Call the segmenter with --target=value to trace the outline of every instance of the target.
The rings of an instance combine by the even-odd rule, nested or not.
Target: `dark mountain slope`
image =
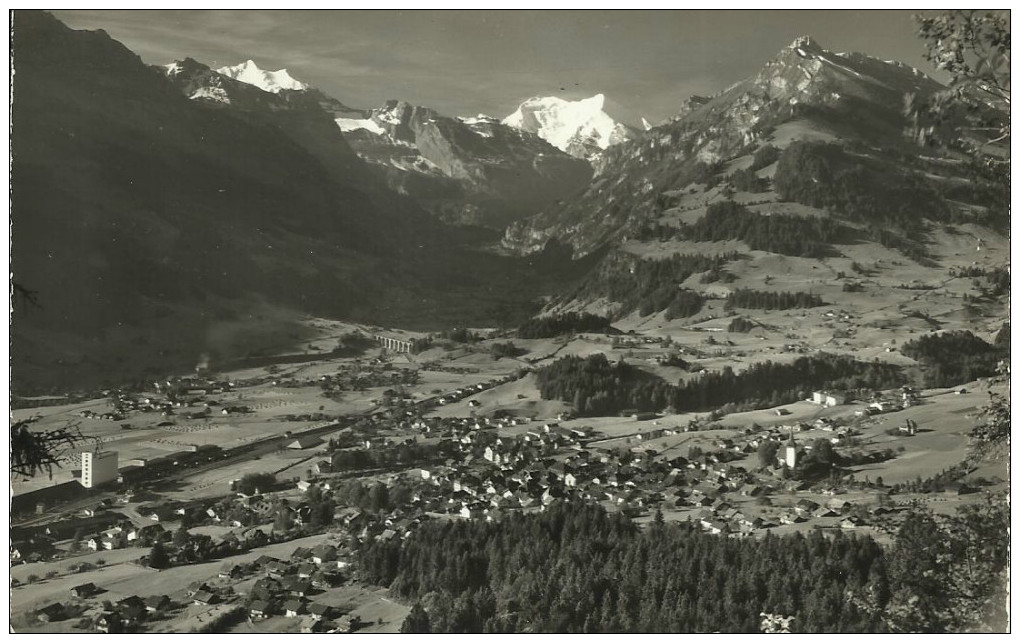
[[[522,273],[529,264],[474,254],[461,237],[433,222],[427,214],[374,179],[323,110],[303,105],[274,112],[213,107],[188,98],[165,77],[103,32],[71,31],[47,13],[15,13],[12,124],[12,273],[18,286],[32,291],[34,302],[17,300],[12,336],[15,387],[63,385],[139,377],[140,370],[159,374],[188,367],[205,351],[222,358],[271,343],[277,330],[290,331],[295,311],[407,325],[434,325],[489,312],[516,291],[523,303],[541,288]],[[234,345],[229,332],[258,332],[253,342]],[[464,310],[464,296],[471,297],[470,310]]]

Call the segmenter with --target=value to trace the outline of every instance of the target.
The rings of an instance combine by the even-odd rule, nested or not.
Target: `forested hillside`
[[[763,613],[793,616],[793,632],[882,632],[922,624],[922,631],[950,631],[979,621],[1003,617],[1001,605],[976,602],[963,593],[988,590],[1001,576],[1007,560],[1007,510],[989,504],[965,508],[958,518],[937,518],[924,511],[907,515],[892,547],[884,550],[869,537],[816,531],[778,537],[768,534],[760,539],[734,539],[706,534],[693,524],[664,524],[657,520],[642,529],[621,514],[610,514],[597,506],[569,502],[532,515],[513,515],[495,523],[434,522],[422,526],[410,539],[366,542],[359,556],[367,580],[387,586],[401,599],[419,602],[412,612],[418,629],[404,631],[471,632],[553,631],[564,632],[759,632]],[[979,562],[969,562],[974,547],[983,553]]]

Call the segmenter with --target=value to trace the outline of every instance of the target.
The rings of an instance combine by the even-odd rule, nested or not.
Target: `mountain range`
[[[981,171],[955,153],[917,147],[907,136],[902,104],[906,95],[931,96],[943,86],[914,68],[858,53],[832,53],[809,37],[797,38],[754,75],[711,97],[691,96],[666,121],[636,131],[605,114],[603,94],[572,102],[553,97],[528,98],[506,117],[457,117],[395,99],[374,108],[352,107],[281,70],[265,71],[251,61],[216,69],[190,58],[154,68],[102,31],[73,31],[45,12],[17,11],[13,31],[12,172],[12,274],[19,290],[12,329],[12,362],[20,390],[151,377],[188,367],[203,353],[224,362],[296,337],[299,318],[309,314],[425,329],[455,326],[513,325],[539,311],[584,309],[621,319],[636,313],[695,316],[701,306],[689,293],[729,292],[722,280],[743,274],[761,254],[801,259],[852,258],[856,244],[875,244],[920,266],[934,266],[950,228],[960,235],[1004,235],[1008,221],[1008,183]],[[671,268],[649,262],[707,254]]]
[[[360,111],[336,102],[324,108],[336,115],[336,123],[358,155],[394,190],[411,197],[443,222],[505,228],[511,221],[530,216],[551,203],[574,195],[591,179],[592,168],[584,162],[596,162],[605,148],[633,137],[635,130],[614,120],[603,111],[604,95],[573,102],[553,97],[528,99],[502,121],[483,114],[473,117],[449,117],[428,108],[394,99],[377,108]],[[319,92],[292,77],[285,70],[265,71],[250,60],[236,66],[220,68],[217,72],[275,94]],[[206,75],[207,85],[201,97],[208,99],[217,93],[216,78]]]

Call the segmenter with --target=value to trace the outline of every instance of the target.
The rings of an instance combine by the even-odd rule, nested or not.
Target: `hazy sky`
[[[897,59],[931,73],[909,11],[477,11],[199,11],[136,11],[62,10],[53,13],[73,29],[103,29],[154,65],[190,56],[215,68],[252,59],[265,70],[287,68],[293,77],[314,85],[352,107],[369,108],[395,98],[434,108],[446,115],[510,114],[522,100],[539,94],[578,98],[604,92],[610,114],[636,124],[643,115],[654,123],[676,112],[681,101],[693,94],[710,95],[753,73],[798,35],[810,34],[824,47],[834,51],[857,50],[885,59]]]

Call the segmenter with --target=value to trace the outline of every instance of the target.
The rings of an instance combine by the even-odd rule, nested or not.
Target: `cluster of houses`
[[[249,563],[225,563],[218,573],[219,585],[197,580],[189,585],[183,598],[175,601],[165,594],[146,598],[131,596],[115,601],[102,601],[102,610],[94,619],[99,632],[123,632],[138,631],[142,623],[188,605],[213,606],[238,601],[233,587],[241,580],[256,578],[246,598],[245,609],[253,621],[276,615],[302,618],[301,632],[349,632],[358,627],[358,619],[315,601],[313,596],[342,584],[353,554],[348,547],[324,542],[312,548],[298,547],[286,561],[265,555]],[[41,622],[59,621],[81,614],[84,609],[80,602],[98,597],[101,601],[106,590],[90,582],[71,588],[72,598],[78,600],[74,606],[56,602],[42,606],[34,612]],[[112,548],[138,539],[138,529],[116,526],[88,544],[93,549]],[[157,524],[150,527],[154,534],[162,530]],[[169,534],[163,533],[158,538],[169,539]]]
[[[246,608],[251,619],[257,621],[276,615],[302,618],[302,632],[348,632],[359,627],[358,618],[314,600],[315,595],[341,584],[350,565],[351,553],[347,548],[324,542],[312,548],[299,547],[285,560],[263,555],[249,564],[226,563],[220,570],[219,577],[232,585],[242,579],[257,577],[246,599]]]
[[[83,545],[92,551],[109,550],[114,550],[130,546],[139,540],[156,541],[169,537],[168,532],[160,523],[139,527],[129,522],[125,521],[117,524],[96,534],[83,539]]]
[[[194,412],[188,415],[189,418],[203,418],[218,409],[222,414],[242,412],[251,412],[250,408],[243,406],[226,406],[210,396],[232,391],[234,387],[234,383],[202,381],[196,386],[191,382],[173,382],[168,381],[163,383],[156,382],[157,394],[150,396],[129,394],[118,392],[112,395],[113,411],[101,414],[87,409],[80,412],[79,417],[100,420],[123,420],[133,413],[160,413],[163,417],[173,416],[179,408],[203,408],[202,412]]]
[[[168,612],[182,608],[186,603],[174,601],[167,595],[155,595],[144,598],[137,595],[131,595],[115,601],[107,600],[102,602],[102,607],[95,616],[94,621],[97,631],[107,633],[139,631],[140,626],[148,620],[161,617]],[[101,599],[107,590],[89,582],[71,588],[70,593],[76,604],[67,604],[56,602],[49,603],[35,610],[36,619],[44,623],[50,623],[67,619],[83,613],[84,608],[81,602],[97,597]]]
[[[499,520],[507,511],[536,511],[566,499],[592,500],[632,515],[645,514],[657,508],[698,511],[705,530],[715,533],[746,533],[782,523],[799,523],[814,517],[841,516],[843,504],[821,507],[803,500],[788,509],[769,507],[770,518],[737,509],[733,498],[745,500],[788,490],[792,482],[782,479],[784,467],[793,468],[810,448],[786,441],[772,470],[756,474],[732,463],[756,452],[759,445],[767,441],[784,443],[784,434],[820,428],[833,433],[832,442],[856,432],[828,419],[764,430],[743,437],[718,439],[712,448],[694,457],[665,459],[654,450],[608,449],[597,445],[598,436],[589,428],[569,429],[554,421],[520,435],[502,436],[498,430],[518,422],[513,419],[466,418],[417,420],[409,425],[428,434],[437,434],[460,450],[439,466],[414,469],[398,477],[414,487],[414,498],[408,509],[396,511],[386,522],[407,522],[420,513],[468,519]],[[636,434],[638,441],[655,438],[678,430],[659,428]],[[399,527],[410,530],[417,521]],[[401,538],[407,531],[397,530],[394,535]],[[392,539],[394,531],[382,538]]]
[[[390,364],[384,364],[380,367],[365,366],[360,363],[340,366],[337,372],[331,375],[322,375],[316,379],[299,380],[275,381],[274,385],[285,387],[302,387],[319,386],[326,395],[344,391],[352,391],[380,387],[396,387],[417,385],[420,381],[420,375],[417,370],[406,368],[394,370]]]

